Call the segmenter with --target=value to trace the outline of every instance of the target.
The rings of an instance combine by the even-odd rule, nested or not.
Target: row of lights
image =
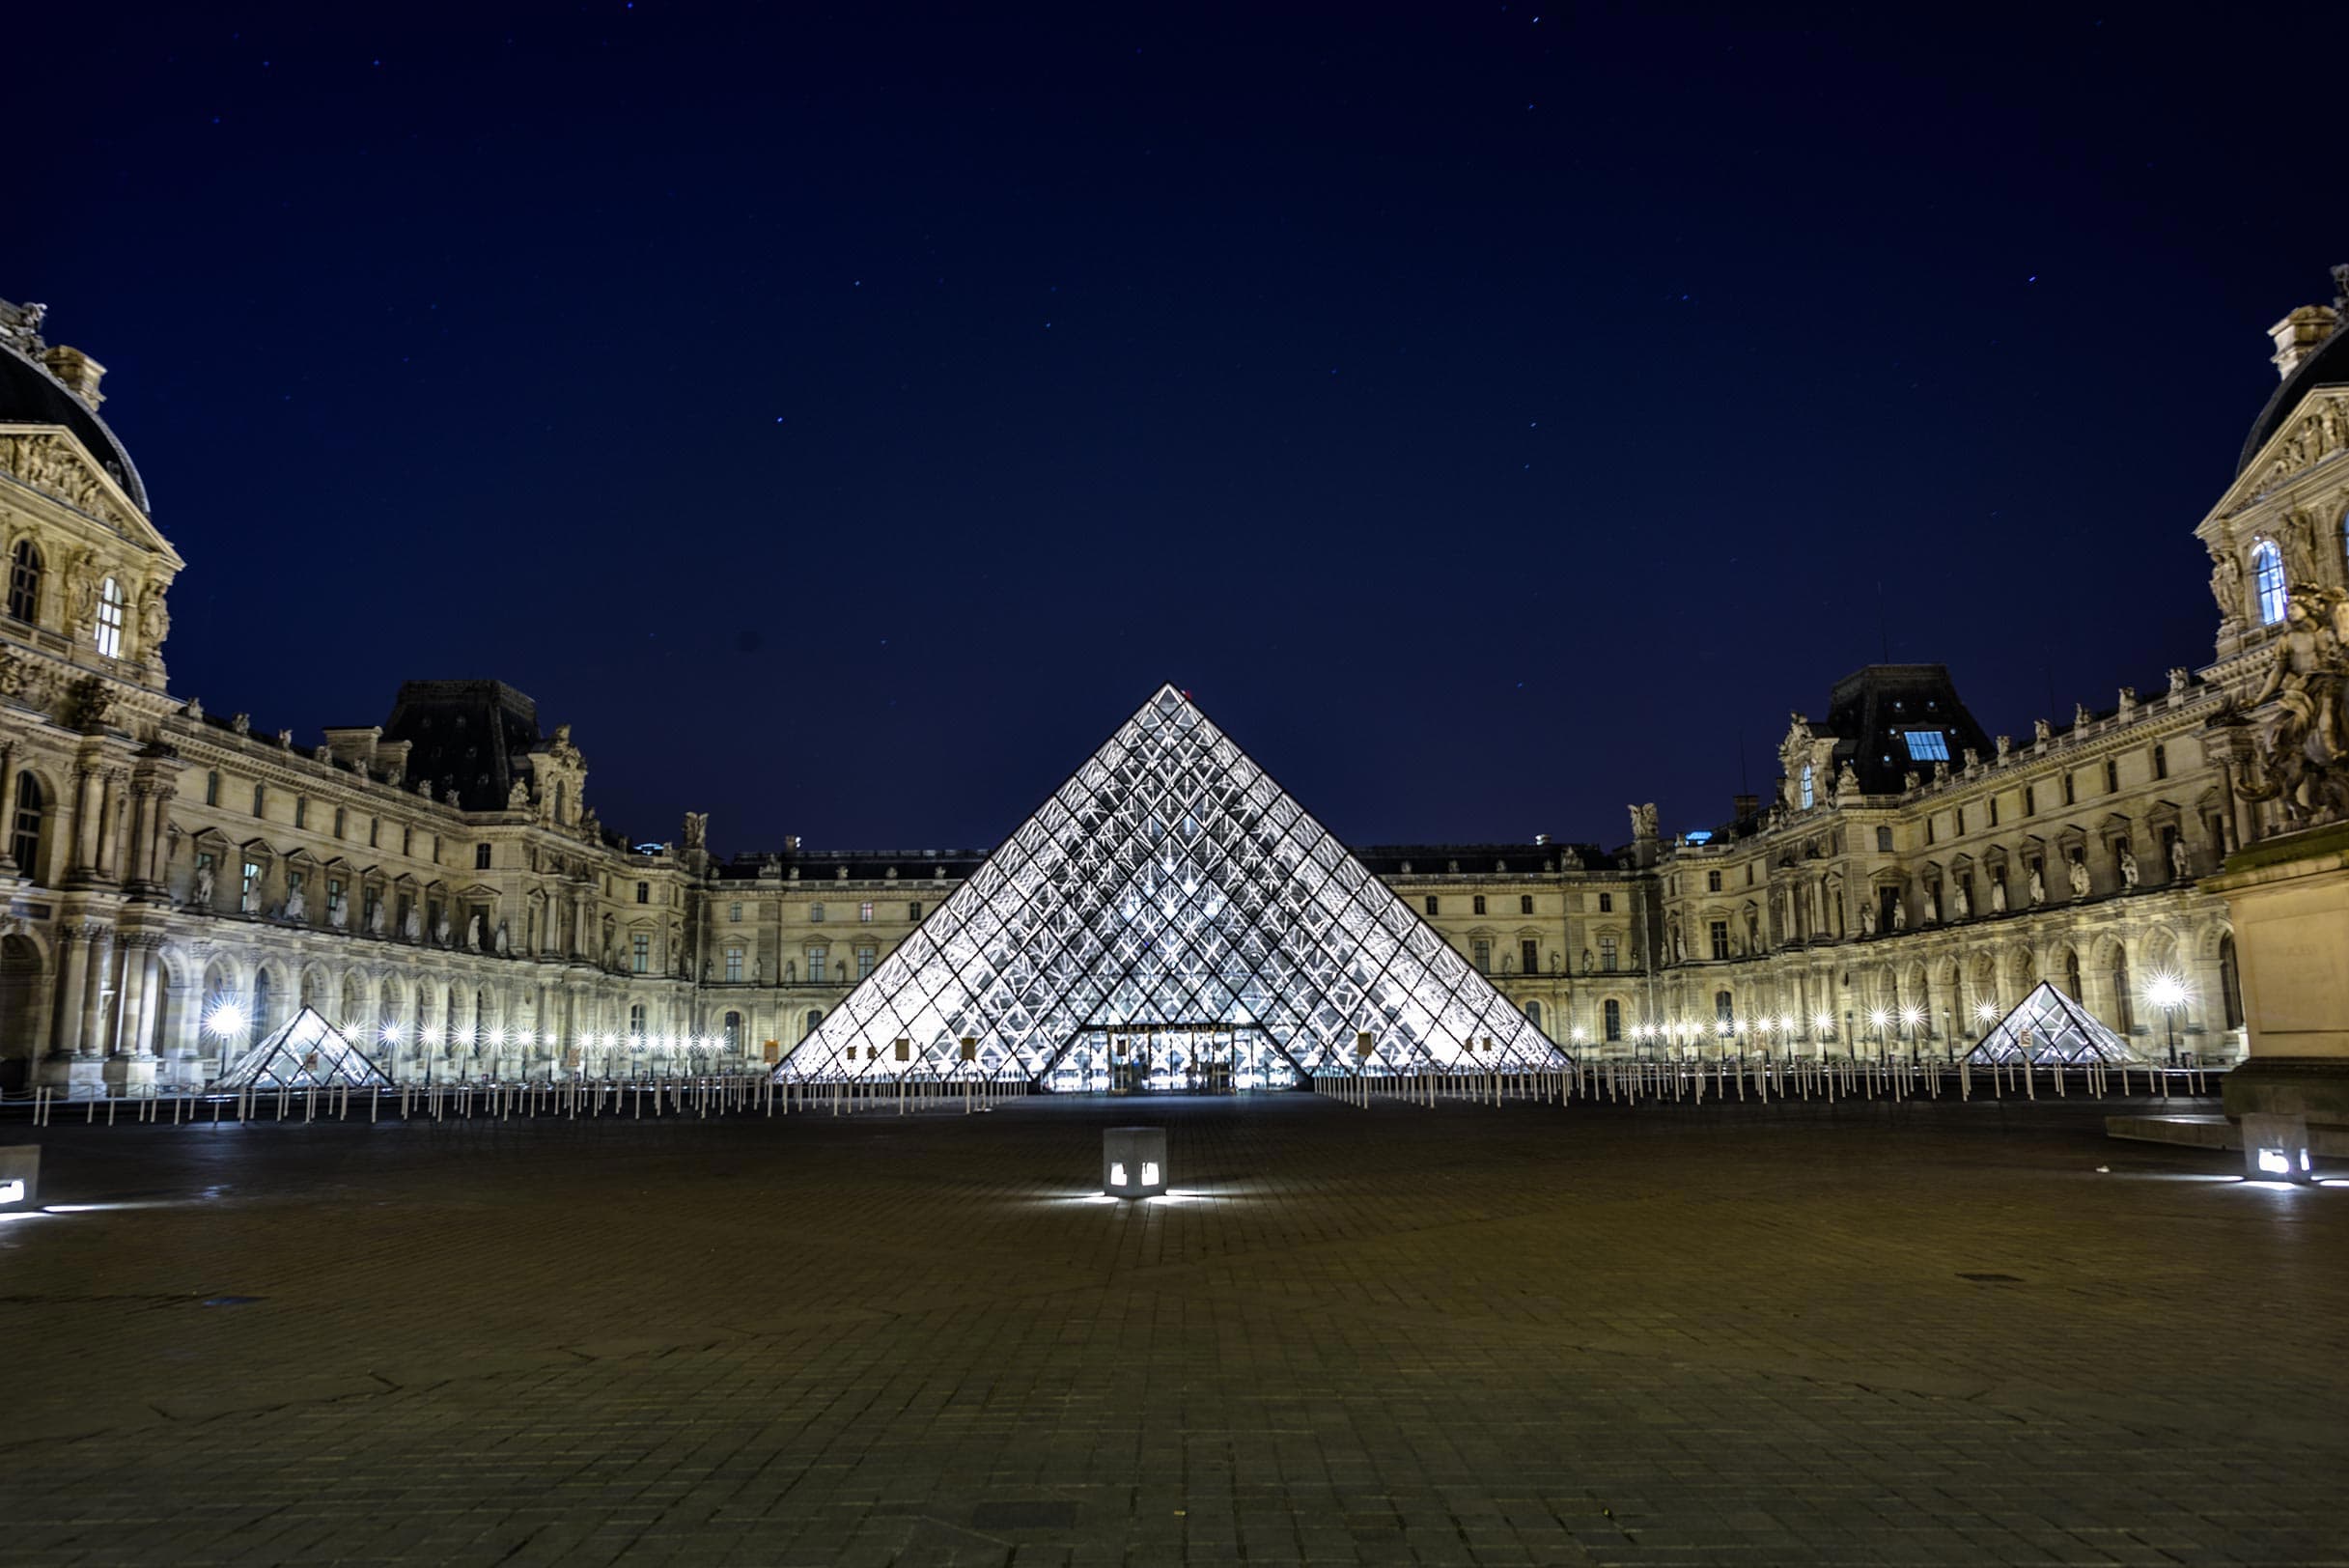
[[[1726,1040],[1737,1031],[1732,1020],[1720,1020],[1709,1032],[1702,1024],[1683,1022],[1642,1022],[1631,1029],[1632,1037],[1638,1042],[1692,1043],[1713,1034]],[[2181,977],[2164,970],[2150,977],[2143,992],[2148,1002],[2166,1014],[2173,1014],[2188,1002],[2192,994]],[[1896,1010],[1875,1009],[1867,1015],[1868,1023],[1880,1033],[1896,1022],[1911,1031],[1925,1023],[1925,1011],[1913,1005]],[[1797,1024],[1791,1016],[1781,1015],[1760,1019],[1757,1026],[1763,1031],[1791,1041]],[[1812,1016],[1811,1025],[1821,1039],[1832,1039],[1836,1025],[1833,1016],[1823,1011]],[[2002,1016],[1992,1003],[1980,1002],[1973,1008],[1975,1020],[1986,1025]],[[1578,1024],[1572,1031],[1573,1044],[1581,1045],[1588,1039],[1585,1029]]]
[[[433,1025],[419,1030],[418,1038],[423,1046],[433,1049],[446,1044],[488,1047],[500,1050],[510,1047],[558,1046],[561,1038],[555,1033],[504,1029],[447,1031]],[[582,1049],[619,1050],[625,1040],[629,1050],[715,1050],[723,1046],[719,1036],[661,1033],[622,1035],[611,1032],[579,1035],[576,1042]],[[205,1015],[205,1031],[225,1041],[242,1036],[250,1021],[243,1008],[233,1001],[214,1004]],[[378,1032],[382,1045],[397,1048],[406,1035],[399,1022],[386,1022]]]

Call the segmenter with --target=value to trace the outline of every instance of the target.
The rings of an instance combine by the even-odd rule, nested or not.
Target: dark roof
[[[1514,843],[1378,845],[1353,849],[1351,853],[1373,874],[1383,877],[1403,875],[1406,864],[1415,876],[1541,874],[1546,866],[1556,872],[1569,851],[1580,858],[1582,868],[1608,869],[1609,863],[1597,845],[1518,842]]]
[[[125,448],[94,411],[41,366],[6,344],[0,344],[0,422],[60,425],[68,428],[121,485],[143,513],[150,508],[141,480]]]
[[[989,852],[969,849],[858,850],[786,849],[778,851],[739,853],[714,870],[723,880],[754,880],[770,866],[787,879],[795,868],[801,882],[846,880],[886,881],[893,870],[898,880],[913,882],[929,882],[942,868],[944,878],[952,882],[969,877],[985,862]],[[839,876],[844,867],[848,878]]]
[[[2249,468],[2259,450],[2289,421],[2310,391],[2318,387],[2349,385],[2349,323],[2344,323],[2279,384],[2253,425],[2238,460],[2237,478]]]
[[[1959,698],[1944,664],[1886,664],[1866,666],[1837,682],[1831,693],[1830,711],[1820,732],[1836,737],[1834,765],[1850,760],[1865,795],[1898,794],[1905,786],[1904,775],[1911,770],[1929,779],[1934,770],[1933,761],[1912,757],[1904,732],[1930,730],[1942,731],[1951,772],[1963,767],[1963,752],[1970,747],[1986,756],[1993,751],[1992,742]]]
[[[405,774],[411,780],[431,780],[435,799],[454,787],[465,811],[504,811],[520,760],[541,742],[534,701],[519,691],[492,679],[467,681],[412,681],[402,684],[384,729],[385,740],[410,742]]]

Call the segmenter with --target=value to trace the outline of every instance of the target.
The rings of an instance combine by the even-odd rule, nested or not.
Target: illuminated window
[[[870,901],[859,904],[859,923],[873,923],[875,905]]]
[[[42,556],[34,542],[27,538],[18,542],[11,554],[8,603],[8,615],[18,621],[32,623],[38,620],[39,594],[43,569]]]
[[[730,1052],[739,1052],[741,1047],[743,1022],[741,1015],[738,1012],[729,1011],[724,1015],[722,1032],[725,1050]]]
[[[650,972],[651,941],[649,933],[638,932],[631,934],[631,971],[642,975]]]
[[[724,954],[724,977],[727,982],[738,983],[743,980],[743,949],[739,946],[728,946]]]
[[[1903,733],[1909,758],[1919,761],[1949,761],[1950,755],[1944,734],[1939,730],[1912,730]]]
[[[2276,625],[2284,619],[2288,601],[2280,550],[2273,541],[2262,541],[2254,548],[2251,559],[2256,607],[2261,625]]]
[[[118,658],[123,655],[126,600],[118,580],[110,576],[102,580],[99,591],[95,636],[97,650],[103,658]]]
[[[1815,805],[1814,773],[1812,765],[1806,763],[1801,768],[1799,787],[1799,805],[1805,810]]]
[[[1717,1023],[1734,1023],[1734,1004],[1731,992],[1722,991],[1715,994],[1714,1001]]]

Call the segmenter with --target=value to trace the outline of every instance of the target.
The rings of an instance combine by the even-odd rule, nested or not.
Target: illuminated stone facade
[[[308,1005],[384,1050],[397,1077],[685,1071],[746,1065],[788,1052],[982,863],[982,851],[777,849],[714,859],[698,816],[669,845],[634,846],[601,825],[586,800],[587,762],[563,726],[543,734],[531,700],[493,682],[410,683],[381,725],[330,728],[302,747],[170,693],[161,658],[178,554],[152,523],[141,478],[98,413],[101,365],[43,340],[39,310],[0,304],[0,542],[11,576],[0,634],[0,1085],[47,1082],[81,1093],[203,1082],[232,1049]],[[2349,350],[2337,305],[2298,310],[2275,330],[2284,382],[2246,446],[2239,479],[2200,526],[2221,612],[2216,661],[2010,739],[1984,733],[1939,666],[1871,666],[1837,686],[1824,716],[1790,723],[1775,797],[1744,801],[1710,834],[1663,834],[1651,807],[1634,807],[1628,843],[1420,844],[1358,849],[1360,860],[1542,1028],[1570,1048],[1629,1051],[1743,1047],[1941,1050],[2045,978],[2075,994],[2150,1055],[2167,1050],[2170,1029],[2141,996],[2157,970],[2186,979],[2176,1046],[2229,1060],[2241,1042],[2224,907],[2193,885],[2287,807],[2236,787],[2252,742],[2236,712],[2269,677],[2293,584],[2349,590]]]

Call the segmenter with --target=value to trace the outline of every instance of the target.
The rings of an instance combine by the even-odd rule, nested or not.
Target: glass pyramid
[[[777,1068],[778,1078],[1042,1077],[1081,1042],[1088,1052],[1152,1028],[1216,1030],[1299,1072],[1390,1073],[1564,1068],[1568,1057],[1172,686],[1162,687],[853,991]]]
[[[1969,1059],[1977,1063],[2026,1062],[2035,1065],[2093,1063],[2139,1065],[2144,1061],[2122,1037],[2047,981],[2042,981],[1968,1052]]]
[[[214,1086],[224,1090],[256,1087],[264,1089],[323,1087],[342,1082],[355,1088],[393,1086],[382,1069],[315,1011],[305,1006],[290,1021],[248,1050],[224,1072]]]

